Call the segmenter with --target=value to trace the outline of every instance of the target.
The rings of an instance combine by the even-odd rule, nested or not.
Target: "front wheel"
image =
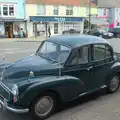
[[[111,78],[113,79],[110,79],[107,91],[109,93],[113,93],[117,91],[119,87],[120,83],[120,77],[117,75],[116,75]]]
[[[39,120],[43,120],[47,118],[52,115],[56,108],[57,102],[57,98],[55,94],[51,93],[46,93],[42,95],[32,104],[31,108],[31,112],[34,118],[38,119]]]

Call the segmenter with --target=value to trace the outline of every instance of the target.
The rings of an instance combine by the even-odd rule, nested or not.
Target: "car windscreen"
[[[48,59],[58,62],[62,63],[65,62],[70,53],[71,49],[70,47],[60,44],[49,41],[46,41],[42,43],[39,48],[37,52],[37,54],[42,56]]]

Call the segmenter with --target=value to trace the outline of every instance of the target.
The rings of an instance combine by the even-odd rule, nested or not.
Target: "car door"
[[[112,54],[112,50],[110,46],[105,44],[96,44],[92,45],[92,62],[91,60],[92,64],[93,69],[92,67],[92,69],[94,74],[93,77],[94,75],[94,80],[98,82],[94,82],[97,83],[96,86],[96,88],[100,88],[104,86],[105,88],[105,81],[107,73],[108,72],[110,68],[113,63]]]
[[[92,67],[90,61],[89,63],[90,54],[89,56],[90,52],[90,46],[82,46],[81,48],[77,50],[78,51],[74,53],[73,51],[73,55],[74,54],[71,59],[70,64],[69,62],[66,66],[65,64],[64,73],[66,75],[68,75],[73,76],[79,78],[84,84],[84,91],[81,92],[86,92],[94,89],[94,82],[95,82],[93,78],[93,70],[90,68]]]

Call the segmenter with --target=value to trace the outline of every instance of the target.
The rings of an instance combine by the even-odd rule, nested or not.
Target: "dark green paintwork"
[[[107,87],[107,80],[108,76],[112,74],[114,72],[120,72],[120,64],[119,60],[113,57],[114,53],[113,54],[113,49],[109,42],[101,38],[96,37],[92,36],[80,35],[82,36],[56,36],[49,39],[47,40],[54,42],[66,45],[71,47],[71,51],[70,55],[65,63],[59,65],[59,63],[55,63],[52,61],[48,60],[36,55],[30,56],[14,63],[6,65],[1,66],[1,71],[0,69],[1,72],[4,66],[6,69],[4,73],[4,79],[2,82],[10,89],[12,88],[13,84],[17,84],[19,88],[19,100],[16,104],[15,102],[14,105],[21,106],[25,108],[29,107],[29,106],[33,100],[43,92],[46,91],[51,91],[55,93],[60,96],[61,99],[65,102],[70,101],[77,98],[83,93],[89,93],[95,91],[99,89],[103,86],[106,85]],[[89,63],[82,65],[68,65],[70,57],[77,51],[77,49],[84,45],[88,45],[89,44],[105,44],[109,46],[111,50],[112,55],[111,58],[106,60],[102,61],[91,62],[91,58],[89,62]],[[29,78],[29,71],[33,71],[35,75],[33,78]],[[0,92],[4,92],[2,94],[6,93],[0,87]],[[86,69],[91,66],[94,67],[90,70]],[[59,70],[61,71],[61,75],[59,77]],[[12,102],[12,98],[11,100],[8,102]],[[91,57],[91,52],[89,54]],[[3,96],[6,97],[7,99],[7,96]]]

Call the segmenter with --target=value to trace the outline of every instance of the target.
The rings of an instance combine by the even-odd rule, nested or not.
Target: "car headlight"
[[[12,92],[14,96],[18,96],[19,94],[19,92],[18,87],[15,83],[12,88]]]

